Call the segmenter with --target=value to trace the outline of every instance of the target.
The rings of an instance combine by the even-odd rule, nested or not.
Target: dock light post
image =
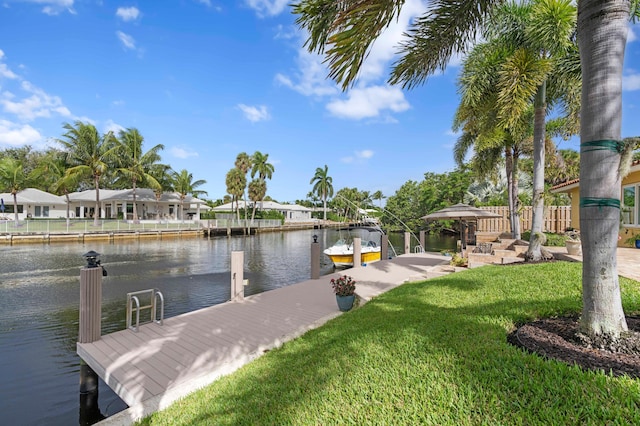
[[[313,242],[311,245],[311,279],[315,280],[320,278],[320,245],[317,240],[318,240],[318,236],[314,234],[312,238],[313,238]]]

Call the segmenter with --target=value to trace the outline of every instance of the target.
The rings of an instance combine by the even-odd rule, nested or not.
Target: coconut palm
[[[114,168],[117,157],[118,146],[112,132],[100,135],[94,125],[77,121],[72,125],[66,122],[63,127],[67,132],[58,141],[66,150],[67,160],[70,165],[66,172],[67,176],[76,180],[91,179],[96,192],[96,201],[94,215],[94,225],[98,227],[101,214],[99,189],[101,177],[109,170]]]
[[[583,303],[582,326],[585,333],[593,337],[600,336],[616,340],[627,327],[621,303],[616,260],[616,250],[620,203],[620,177],[618,171],[621,158],[618,148],[621,144],[622,76],[628,21],[631,16],[640,17],[639,0],[578,0],[577,31],[582,70],[581,151],[581,198],[580,217],[583,251]],[[346,89],[352,85],[373,43],[387,26],[396,20],[405,2],[401,0],[302,0],[293,6],[297,24],[308,31],[309,37],[305,45],[312,52],[326,53],[330,76]],[[427,2],[424,13],[413,21],[399,52],[401,58],[394,64],[389,82],[410,88],[423,83],[437,70],[444,70],[453,54],[464,52],[501,1],[495,0],[462,1],[456,0],[433,0]]]
[[[263,180],[265,182],[264,187],[264,194],[260,199],[261,207],[262,209],[262,202],[266,193],[266,179],[271,179],[275,169],[274,168],[273,164],[269,163],[268,160],[269,154],[263,154],[257,150],[253,155],[251,159],[252,162],[251,177],[253,179],[257,173],[259,179]],[[252,220],[255,214],[256,203],[254,203],[252,215]]]
[[[56,151],[47,152],[47,154],[43,160],[34,171],[34,177],[38,180],[52,181],[49,187],[48,185],[47,191],[59,195],[64,195],[66,200],[66,221],[68,227],[70,223],[70,201],[69,194],[78,188],[78,183],[77,175],[67,175],[66,171],[69,167],[67,157],[64,153]]]
[[[236,207],[237,219],[240,220],[239,209],[239,200],[243,196],[246,185],[246,175],[238,168],[232,168],[227,174],[225,179],[227,191],[232,197],[232,204],[234,200],[236,203]]]
[[[15,224],[17,227],[19,223],[18,214],[17,193],[28,187],[29,180],[24,171],[23,163],[20,161],[10,157],[5,157],[0,160],[0,190],[8,192],[13,196],[13,209],[15,217]]]
[[[179,194],[181,205],[181,215],[180,213],[181,220],[184,220],[184,200],[189,195],[196,197],[203,195],[207,195],[207,191],[196,189],[199,187],[207,183],[205,180],[201,180],[193,181],[193,175],[184,169],[179,172],[173,172],[172,178],[173,182],[172,188]]]
[[[310,181],[310,184],[313,184],[312,192],[323,200],[323,220],[326,221],[327,197],[333,197],[334,189],[332,183],[332,177],[328,176],[328,166],[325,164],[324,169],[319,167],[317,168],[313,177]]]
[[[152,189],[161,188],[161,185],[150,172],[152,166],[160,161],[159,151],[164,149],[164,145],[158,144],[147,151],[143,153],[142,145],[144,141],[143,137],[136,128],[131,128],[119,131],[118,146],[119,167],[115,171],[132,185],[133,209],[133,221],[138,224],[138,218],[136,202],[136,193],[137,183],[144,181],[147,186]]]
[[[159,183],[158,187],[153,188],[156,201],[156,212],[158,221],[161,222],[161,217],[159,203],[164,192],[174,192],[174,181],[173,177],[175,172],[171,168],[169,165],[157,163],[150,166],[149,174]]]
[[[386,198],[387,197],[383,195],[382,191],[378,190],[374,192],[372,196],[372,199],[380,201],[379,202],[379,205],[381,209],[382,207],[382,200]]]
[[[265,180],[261,179],[253,179],[248,186],[248,190],[249,198],[253,203],[253,209],[251,219],[252,223],[255,217],[256,206],[257,202],[262,200],[266,194],[266,189],[267,189]]]

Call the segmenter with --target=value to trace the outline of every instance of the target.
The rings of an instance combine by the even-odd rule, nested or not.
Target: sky
[[[267,194],[280,203],[307,198],[316,168],[327,166],[335,191],[346,187],[392,195],[408,180],[421,181],[427,172],[442,173],[455,170],[452,149],[458,136],[450,128],[459,99],[455,88],[461,59],[453,58],[445,72],[430,77],[425,84],[409,91],[386,84],[390,66],[397,59],[396,50],[411,19],[425,12],[425,2],[408,0],[400,17],[374,45],[354,87],[345,93],[329,78],[321,56],[308,53],[303,46],[306,36],[296,25],[288,0],[185,0],[139,1],[83,0],[0,0],[0,149],[29,145],[38,150],[57,145],[56,140],[62,137],[64,123],[91,122],[101,133],[135,127],[145,138],[144,150],[163,143],[162,162],[179,171],[186,168],[196,180],[205,180],[206,199],[221,199],[226,193],[225,177],[240,152],[267,154],[276,171],[267,183]],[[629,26],[623,85],[623,136],[640,136],[640,25]],[[560,142],[558,147],[578,149],[576,140]]]

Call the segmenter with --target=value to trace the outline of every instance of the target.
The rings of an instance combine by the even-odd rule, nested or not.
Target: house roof
[[[262,209],[265,210],[292,211],[313,211],[306,207],[295,204],[282,204],[272,201],[263,201],[262,204]],[[229,211],[235,209],[235,202],[221,205],[212,209],[215,211]],[[245,202],[241,199],[239,202],[239,208],[245,208]],[[247,203],[247,207],[252,208],[253,202]],[[260,201],[256,204],[260,207]]]
[[[17,202],[21,204],[29,203],[39,205],[66,205],[65,197],[58,196],[33,188],[26,188],[16,194]],[[13,196],[9,193],[0,193],[0,198],[4,200],[5,205],[13,203]]]
[[[133,189],[116,190],[100,189],[100,201],[133,201]],[[145,188],[136,188],[136,202],[157,202],[155,192],[151,189]],[[96,196],[95,189],[69,194],[70,201],[80,201],[95,202]],[[159,201],[163,203],[171,202],[180,203],[180,194],[175,192],[171,193],[165,192],[161,196]],[[184,200],[184,204],[204,204],[204,201],[192,196],[186,196]]]
[[[579,187],[579,183],[580,179],[578,178],[561,183],[550,188],[550,191],[554,193],[567,192],[572,189]],[[640,171],[640,160],[634,160],[631,165],[630,172]]]

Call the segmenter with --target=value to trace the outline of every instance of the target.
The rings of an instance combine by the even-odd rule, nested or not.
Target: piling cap
[[[87,263],[87,267],[89,268],[93,268],[99,266],[99,261],[97,261],[97,257],[101,255],[100,254],[92,250],[82,255],[84,256]]]

